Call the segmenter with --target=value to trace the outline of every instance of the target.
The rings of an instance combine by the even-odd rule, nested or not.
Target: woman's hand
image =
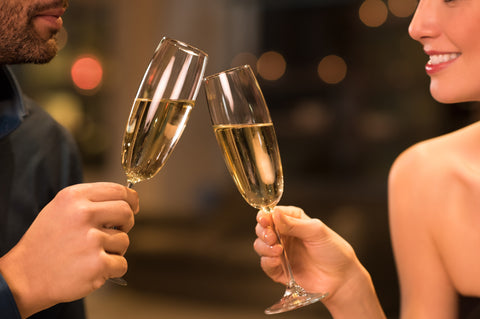
[[[261,256],[261,265],[266,274],[276,281],[285,284],[288,280],[281,267],[281,256],[283,249],[278,241],[272,226],[272,217],[285,245],[293,272],[298,284],[310,292],[328,292],[333,295],[345,279],[345,275],[355,264],[357,259],[351,245],[319,220],[308,217],[301,208],[277,206],[272,214],[268,214],[262,211],[258,212],[256,231],[258,237],[254,244],[255,251]]]
[[[254,248],[261,258],[261,266],[265,273],[274,281],[284,283],[288,281],[287,275],[283,273],[281,257],[283,250],[272,227],[274,222],[285,246],[295,279],[299,285],[309,292],[324,293],[330,294],[323,302],[335,318],[385,318],[379,303],[369,274],[361,264],[350,244],[318,219],[313,219],[306,215],[301,208],[293,207],[277,206],[271,215],[261,211],[257,214],[256,237]]]

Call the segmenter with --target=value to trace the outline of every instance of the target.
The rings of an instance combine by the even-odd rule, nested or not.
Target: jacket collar
[[[21,90],[17,82],[10,69],[5,65],[0,65],[0,138],[3,138],[12,132],[20,125],[27,113]]]

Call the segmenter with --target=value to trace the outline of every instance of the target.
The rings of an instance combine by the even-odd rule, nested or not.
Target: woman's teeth
[[[445,54],[431,55],[428,63],[432,65],[448,62],[455,59],[461,55],[458,53],[448,53],[450,54]]]

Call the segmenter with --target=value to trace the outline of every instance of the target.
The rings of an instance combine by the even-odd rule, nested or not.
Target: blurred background
[[[135,94],[153,52],[164,35],[196,46],[209,54],[208,75],[242,64],[250,64],[256,71],[275,125],[285,173],[285,192],[280,204],[301,206],[310,215],[321,219],[350,242],[371,274],[383,306],[389,318],[398,318],[398,285],[389,239],[387,201],[387,179],[390,166],[399,153],[416,142],[445,133],[476,120],[478,116],[475,104],[439,105],[430,96],[424,66],[427,60],[419,44],[409,38],[407,31],[417,0],[170,0],[73,0],[64,18],[64,29],[60,35],[61,49],[57,58],[47,65],[14,67],[25,91],[41,103],[53,116],[73,133],[82,152],[86,182],[101,181],[126,182],[120,163],[120,151],[124,128]],[[131,233],[131,245],[127,255],[129,262],[128,287],[118,287],[109,283],[86,299],[89,319],[128,318],[264,318],[263,310],[282,296],[283,287],[270,281],[260,269],[258,257],[253,250],[256,211],[244,202],[229,176],[214,137],[202,90],[183,136],[165,167],[155,178],[135,186],[141,198],[141,212]],[[319,303],[276,318],[331,318]]]

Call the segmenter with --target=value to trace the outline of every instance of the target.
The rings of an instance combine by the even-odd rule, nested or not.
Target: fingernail
[[[264,232],[263,237],[264,241],[267,241],[270,237],[267,232]]]
[[[264,241],[268,243],[271,242],[275,242],[276,240],[269,239],[273,237],[271,236],[275,236],[270,232],[265,232],[263,236],[264,237]]]

